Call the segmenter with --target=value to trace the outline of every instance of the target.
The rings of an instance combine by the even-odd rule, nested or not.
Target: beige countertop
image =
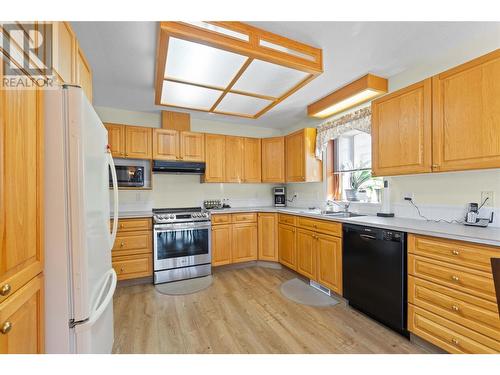
[[[233,208],[209,210],[213,214],[235,213],[242,212],[275,212],[284,213],[338,222],[368,226],[424,235],[472,242],[500,247],[500,228],[494,227],[483,228],[471,227],[460,224],[451,224],[443,222],[438,222],[396,217],[390,218],[386,218],[374,216],[364,216],[348,218],[332,217],[321,214],[320,209],[312,210],[305,208],[295,208],[285,207],[281,208],[273,207],[235,207]],[[152,217],[152,211],[128,211],[119,213],[120,218]]]

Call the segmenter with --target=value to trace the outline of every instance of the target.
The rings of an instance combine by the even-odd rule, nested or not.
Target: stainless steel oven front
[[[201,222],[187,222],[163,224],[154,224],[154,270],[156,271],[173,269],[183,267],[194,266],[211,263],[211,221],[203,221]]]

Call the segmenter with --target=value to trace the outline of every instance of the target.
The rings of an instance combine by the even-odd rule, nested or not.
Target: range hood
[[[205,162],[191,162],[173,161],[169,161],[153,160],[153,173],[158,173],[181,174],[196,174],[200,175],[205,173]]]

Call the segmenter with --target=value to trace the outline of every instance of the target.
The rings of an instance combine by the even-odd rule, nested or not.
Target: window
[[[377,203],[380,202],[380,194],[383,183],[382,178],[371,176],[371,134],[353,130],[330,142],[328,150],[328,165],[331,165],[328,172],[329,176],[328,180],[328,184],[330,199]]]

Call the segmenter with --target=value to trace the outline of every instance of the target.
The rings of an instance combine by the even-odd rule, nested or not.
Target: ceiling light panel
[[[268,96],[277,98],[281,96],[306,78],[309,74],[305,72],[289,68],[260,60],[254,60],[247,68],[232,88],[232,90]]]
[[[177,80],[221,88],[225,88],[231,81],[238,72],[247,59],[246,56],[241,55],[205,45],[171,37],[168,43],[167,57],[165,67],[165,73],[164,77]]]
[[[222,91],[200,87],[191,85],[168,81],[164,81],[163,84],[161,98],[161,104],[182,107],[205,110],[209,110],[221,95]]]
[[[237,94],[231,93],[227,93],[219,104],[216,109],[217,112],[222,112],[236,114],[241,114],[253,116],[272,103],[272,101],[264,99]]]

